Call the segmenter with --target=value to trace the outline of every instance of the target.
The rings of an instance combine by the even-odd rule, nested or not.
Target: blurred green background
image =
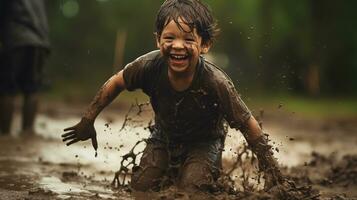
[[[246,102],[256,108],[283,104],[288,109],[318,116],[336,114],[357,116],[357,12],[355,12],[357,1],[309,0],[290,1],[278,0],[206,0],[218,21],[221,33],[207,57],[219,65],[230,75]],[[137,57],[156,48],[153,32],[156,13],[163,1],[159,0],[52,0],[47,2],[52,48],[52,53],[46,66],[47,98],[70,101],[89,101],[100,87],[112,74]],[[132,95],[124,95],[126,100],[131,99]]]

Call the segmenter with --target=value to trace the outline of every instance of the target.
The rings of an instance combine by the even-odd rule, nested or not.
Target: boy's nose
[[[175,40],[174,42],[173,40],[172,48],[177,49],[183,49],[184,47],[184,41],[180,40]]]

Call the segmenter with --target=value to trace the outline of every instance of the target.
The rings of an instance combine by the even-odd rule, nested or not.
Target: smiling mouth
[[[188,58],[188,55],[173,54],[169,54],[171,55],[169,56],[171,59],[179,61],[184,60]]]

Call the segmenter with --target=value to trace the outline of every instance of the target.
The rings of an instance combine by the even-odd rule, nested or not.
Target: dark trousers
[[[28,133],[33,133],[33,127],[38,105],[38,98],[36,94],[40,88],[42,83],[42,74],[44,62],[49,50],[39,47],[25,46],[24,47],[20,47],[9,50],[0,54],[0,128],[0,134],[10,134],[10,132],[14,110],[14,98],[16,93],[20,91],[24,96],[24,103],[22,111],[22,130]]]
[[[20,47],[4,52],[0,56],[0,95],[12,95],[19,91],[22,93],[27,94],[35,93],[39,90],[42,83],[43,73],[43,69],[44,61],[48,53],[47,49],[39,47],[27,46],[23,46],[25,47]]]

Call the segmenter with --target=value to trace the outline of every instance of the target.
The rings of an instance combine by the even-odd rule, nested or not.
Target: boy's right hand
[[[70,141],[65,144],[68,146],[79,141],[83,141],[85,140],[92,139],[92,144],[94,149],[97,150],[98,146],[97,142],[96,133],[94,126],[94,122],[86,118],[82,118],[80,122],[74,126],[64,129],[65,133],[67,131],[69,132],[62,134],[63,142],[65,142],[68,140]]]

